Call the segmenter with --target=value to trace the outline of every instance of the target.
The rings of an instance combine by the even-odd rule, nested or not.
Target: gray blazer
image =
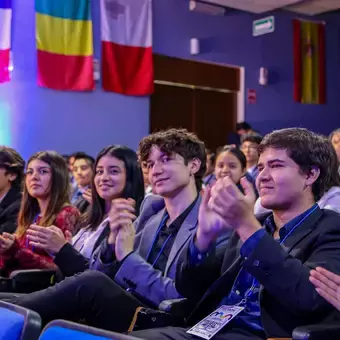
[[[114,281],[125,289],[130,289],[148,300],[158,306],[163,300],[179,298],[180,296],[175,287],[176,268],[182,251],[196,231],[198,220],[198,215],[201,198],[200,196],[179,230],[175,239],[169,255],[164,274],[160,271],[155,269],[146,260],[147,255],[152,243],[165,211],[165,203],[162,197],[154,195],[150,195],[145,198],[142,204],[139,218],[135,222],[136,234],[134,246],[134,252],[124,259],[114,277]],[[115,262],[108,264],[102,263],[101,258],[104,252],[110,251],[107,245],[107,239],[105,239],[102,244],[93,255],[91,269],[99,270],[111,276]]]

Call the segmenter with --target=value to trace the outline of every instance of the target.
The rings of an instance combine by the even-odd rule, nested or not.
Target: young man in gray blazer
[[[156,307],[164,300],[181,297],[175,286],[176,269],[180,260],[180,255],[196,231],[199,207],[201,200],[200,193],[203,175],[206,169],[205,145],[195,135],[185,130],[169,129],[171,130],[156,133],[144,138],[140,143],[139,152],[142,161],[147,162],[149,170],[149,179],[157,196],[153,195],[148,196],[142,205],[140,215],[133,225],[132,221],[135,219],[133,201],[128,199],[119,199],[114,201],[110,213],[110,233],[93,256],[89,269],[97,269],[66,279],[55,286],[26,296],[12,302],[39,312],[44,323],[60,318],[76,321],[84,318],[89,325],[116,331],[127,331],[137,307],[142,306]],[[221,239],[221,244],[225,243],[227,236]]]

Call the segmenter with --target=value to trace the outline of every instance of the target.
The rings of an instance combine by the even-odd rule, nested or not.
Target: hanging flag
[[[153,71],[152,48],[152,0],[101,0],[100,6],[101,12],[102,65],[102,83],[104,90],[109,91],[116,92],[127,95],[150,95],[153,91]]]
[[[294,101],[306,104],[326,104],[326,77],[325,54],[325,24],[299,20],[293,20],[294,44]]]
[[[85,91],[94,89],[93,70],[93,48],[92,31],[91,4],[90,0],[36,0],[36,35],[38,70],[38,83],[40,86],[58,90],[66,90]]]
[[[10,72],[9,70],[10,62],[11,34],[11,23],[12,13],[11,4],[11,0],[0,0],[0,83],[6,82],[10,80]]]

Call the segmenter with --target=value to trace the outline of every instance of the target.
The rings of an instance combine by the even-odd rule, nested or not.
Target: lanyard
[[[154,237],[148,252],[146,259],[148,261],[150,257],[152,250],[155,244],[161,230],[165,225],[169,217],[168,213],[166,213],[162,219],[160,224]],[[164,243],[153,264],[154,265],[157,261],[162,253],[166,245],[172,236],[172,234],[170,234]]]
[[[318,208],[318,206],[319,205],[315,204],[315,207],[305,216],[291,229],[283,239],[283,240],[278,243],[281,245],[285,242],[285,241],[293,232],[295,230]],[[256,287],[258,286],[259,282],[258,280],[253,277],[253,281],[251,286],[246,292],[244,297],[237,305],[237,306],[246,304],[248,299],[253,293]],[[244,268],[240,269],[243,270],[243,269]]]
[[[153,268],[159,259],[161,255],[162,254],[165,247],[170,239],[171,239],[172,235],[171,233],[167,238],[162,247],[156,258],[152,264]]]

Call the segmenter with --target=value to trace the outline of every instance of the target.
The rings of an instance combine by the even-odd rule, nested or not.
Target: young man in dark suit
[[[5,233],[14,233],[17,227],[17,218],[20,207],[22,195],[21,192],[24,173],[25,162],[17,151],[11,148],[2,145],[0,148],[0,234]]]
[[[340,273],[340,215],[332,211],[320,209],[315,202],[332,186],[339,185],[336,154],[329,141],[324,138],[305,129],[293,128],[275,131],[265,137],[260,146],[259,172],[257,184],[262,205],[274,212],[266,218],[259,220],[253,214],[254,193],[248,182],[243,180],[244,196],[228,178],[218,181],[214,188],[203,197],[199,215],[199,224],[196,235],[186,251],[187,257],[181,265],[175,286],[183,296],[198,300],[198,304],[187,321],[187,326],[192,327],[210,314],[211,317],[187,333],[188,329],[177,327],[136,332],[132,335],[146,339],[199,339],[191,333],[203,335],[207,338],[217,331],[214,339],[236,340],[278,338],[290,338],[294,329],[299,326],[324,322],[335,310],[315,290],[309,279],[311,269],[320,265],[338,274]],[[232,229],[234,233],[227,246],[222,265],[214,255],[214,243],[219,234]],[[232,319],[229,312],[232,308],[241,311]],[[231,319],[228,324],[223,321]]]

